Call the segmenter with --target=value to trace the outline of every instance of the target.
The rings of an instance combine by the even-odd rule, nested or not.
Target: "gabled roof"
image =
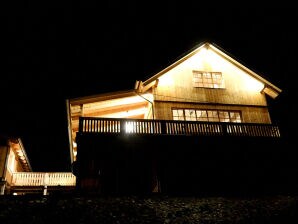
[[[159,81],[158,80],[158,78],[164,74],[180,64],[188,59],[200,51],[204,48],[211,50],[225,59],[231,63],[244,71],[256,79],[264,84],[264,88],[262,91],[267,94],[273,98],[277,97],[282,90],[255,72],[245,66],[238,61],[227,53],[221,48],[215,44],[212,44],[208,42],[203,42],[197,46],[192,50],[188,53],[187,53],[179,59],[156,74],[142,83],[142,88],[149,89],[145,87],[149,85],[151,86],[153,82]]]

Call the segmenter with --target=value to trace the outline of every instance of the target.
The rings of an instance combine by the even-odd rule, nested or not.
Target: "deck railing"
[[[79,126],[79,132],[84,133],[101,133],[142,134],[153,134],[176,135],[193,135],[216,136],[244,136],[267,137],[280,137],[280,134],[278,126],[270,124],[248,123],[239,123],[217,122],[180,121],[168,120],[131,119],[115,118],[102,118],[84,117],[80,117]]]
[[[71,173],[65,172],[56,172],[50,173],[46,172],[14,172],[12,175],[12,180],[11,185],[14,186],[75,186],[76,184],[76,177]]]

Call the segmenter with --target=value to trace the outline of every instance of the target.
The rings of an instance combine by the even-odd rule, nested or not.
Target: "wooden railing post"
[[[83,132],[83,120],[84,118],[83,117],[79,117],[79,132]]]
[[[223,136],[227,136],[228,134],[227,128],[227,124],[225,123],[223,123],[221,124],[222,128],[222,132]]]
[[[122,119],[120,121],[120,134],[125,134],[126,132],[126,126],[125,128],[126,124],[126,121]]]
[[[166,121],[160,121],[161,125],[161,134],[167,134]]]
[[[0,195],[4,195],[5,191],[6,181],[0,181]]]

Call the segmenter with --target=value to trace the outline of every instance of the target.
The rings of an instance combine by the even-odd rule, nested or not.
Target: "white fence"
[[[11,185],[14,186],[75,186],[76,184],[76,178],[72,173],[60,172],[55,172],[51,173],[47,172],[15,172],[12,174],[12,178]]]

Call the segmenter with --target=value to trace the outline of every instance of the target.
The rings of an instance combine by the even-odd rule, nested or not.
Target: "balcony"
[[[56,172],[51,173],[39,172],[14,172],[12,175],[12,179],[11,186],[75,186],[76,182],[76,178],[72,173]]]
[[[235,136],[258,137],[267,137],[280,138],[280,132],[278,126],[270,124],[252,123],[238,123],[216,122],[181,121],[167,120],[132,119],[112,118],[102,118],[84,117],[80,117],[79,124],[79,133],[99,133],[132,134],[155,135],[177,135],[210,136]]]
[[[10,187],[10,192],[12,193],[21,192],[22,194],[43,191],[48,189],[55,190],[65,190],[74,189],[76,185],[76,177],[72,173],[68,172],[13,172],[10,179],[8,183]]]

